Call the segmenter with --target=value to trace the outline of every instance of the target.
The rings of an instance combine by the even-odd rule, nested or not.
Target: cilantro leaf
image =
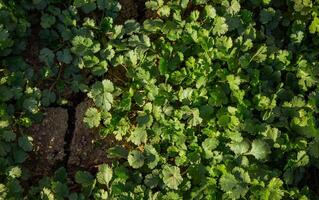
[[[260,139],[257,139],[253,141],[251,145],[252,145],[251,149],[249,153],[249,154],[253,155],[256,159],[261,160],[267,159],[266,158],[270,152],[270,148],[267,142],[264,141]]]
[[[213,34],[217,35],[221,35],[225,34],[228,30],[228,24],[227,26],[226,19],[223,17],[218,16],[214,18],[214,23]]]
[[[33,139],[29,136],[24,135],[18,138],[18,143],[21,148],[25,151],[27,152],[32,150],[33,148],[32,141]]]
[[[53,51],[47,48],[44,48],[40,50],[40,54],[39,57],[40,61],[41,61],[46,64],[50,66],[51,65],[54,63],[55,55]]]
[[[164,184],[169,188],[172,189],[177,190],[179,185],[182,183],[183,179],[180,173],[180,169],[178,167],[174,166],[165,165],[162,171],[163,179]]]
[[[229,144],[230,149],[237,155],[241,155],[247,153],[249,151],[250,145],[248,141],[244,140],[240,141],[242,142],[237,142]]]
[[[56,55],[57,55],[57,60],[66,64],[70,64],[72,61],[72,56],[69,49],[63,49],[62,51],[58,51]]]
[[[144,156],[140,151],[136,150],[133,150],[129,152],[128,157],[128,161],[131,167],[135,168],[133,169],[141,168],[144,164]]]
[[[40,23],[43,28],[46,29],[51,27],[51,26],[55,24],[56,20],[55,16],[54,16],[44,13],[41,17],[41,23]]]
[[[102,82],[96,81],[98,82],[94,83],[89,93],[88,94],[89,97],[92,98],[97,107],[98,107],[104,111],[109,111],[111,108],[113,101],[113,97],[112,92],[114,91],[114,87],[112,82],[109,80],[103,80]]]
[[[212,152],[212,150],[216,149],[219,144],[219,141],[215,138],[207,138],[203,141],[202,146],[206,155],[206,158],[212,158],[214,156]]]
[[[272,178],[268,185],[267,186],[262,192],[261,195],[261,199],[264,200],[271,200],[269,199],[277,200],[281,200],[284,195],[284,192],[282,188],[283,184],[283,182],[278,178]]]
[[[224,196],[229,197],[233,199],[239,199],[240,197],[244,197],[248,190],[247,187],[238,181],[235,176],[229,173],[223,175],[222,176],[219,181],[220,186],[223,191],[225,192],[224,195]]]
[[[88,109],[85,113],[85,115],[83,121],[86,125],[90,128],[98,127],[100,124],[101,119],[101,115],[99,111],[95,108],[88,108]]]
[[[146,143],[147,139],[147,133],[145,129],[143,128],[135,128],[133,132],[131,134],[129,138],[130,141],[134,143],[134,144],[138,146],[142,144],[142,143]]]
[[[94,178],[89,172],[83,171],[77,171],[75,175],[75,182],[82,185],[82,186],[86,187],[91,185],[92,183],[93,185]]]
[[[99,170],[96,176],[97,177],[97,181],[101,184],[108,185],[112,178],[113,174],[112,168],[110,168],[107,164],[103,164],[99,166]]]

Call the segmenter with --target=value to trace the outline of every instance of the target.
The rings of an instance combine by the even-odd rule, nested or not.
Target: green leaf
[[[39,58],[40,60],[41,61],[46,64],[50,66],[50,65],[54,64],[54,61],[55,55],[53,51],[47,48],[44,48],[40,50]]]
[[[309,146],[309,154],[313,157],[317,159],[319,158],[319,141],[314,141],[316,142],[312,142]]]
[[[222,190],[223,191],[225,192],[224,195],[229,197],[232,199],[239,199],[240,197],[244,197],[248,190],[248,188],[238,181],[234,175],[227,173],[228,174],[223,174],[219,181],[219,184]]]
[[[228,30],[228,26],[226,22],[226,19],[224,17],[220,17],[218,16],[214,18],[214,22],[213,33],[215,35],[221,35],[225,34]]]
[[[240,141],[242,142],[237,142],[229,144],[230,149],[237,155],[241,155],[247,153],[249,151],[250,145],[248,141],[244,140]]]
[[[155,148],[151,145],[145,145],[144,148],[145,156],[147,164],[150,169],[154,169],[157,165],[160,159],[160,157],[158,153]]]
[[[26,99],[23,102],[23,108],[30,112],[34,114],[38,112],[39,110],[39,104],[37,100],[31,97]]]
[[[230,5],[227,9],[228,13],[231,13],[229,14],[234,15],[238,13],[239,12],[241,7],[238,1],[236,0],[232,0]]]
[[[97,176],[97,181],[101,184],[108,185],[112,178],[113,174],[112,168],[110,167],[106,164],[103,164],[99,166],[99,171],[96,176]]]
[[[160,171],[156,169],[154,170],[149,174],[146,175],[144,181],[145,185],[150,188],[153,188],[158,186],[161,181],[160,176],[159,177]]]
[[[162,6],[162,7],[158,9],[158,12],[160,16],[168,17],[170,14],[170,7],[167,5],[166,5]]]
[[[270,152],[270,148],[268,144],[264,141],[260,139],[257,139],[252,142],[252,146],[250,151],[249,154],[253,155],[256,159],[261,160],[265,160]]]
[[[22,173],[22,171],[20,167],[16,166],[12,167],[11,166],[8,172],[8,176],[12,178],[17,178],[21,177]]]
[[[155,32],[161,30],[163,28],[164,24],[164,22],[160,19],[146,19],[143,23],[143,25],[144,29],[151,32]]]
[[[18,143],[21,148],[25,151],[27,152],[32,150],[33,149],[32,140],[33,140],[32,137],[24,135],[18,138]]]
[[[214,19],[216,16],[216,12],[215,8],[211,5],[206,5],[204,9],[206,17],[212,19]]]
[[[262,24],[266,24],[272,21],[272,19],[275,15],[275,10],[272,8],[268,8],[266,9],[262,9],[260,13],[260,21]]]
[[[129,138],[129,141],[133,142],[134,144],[138,146],[142,144],[142,143],[146,143],[147,139],[147,133],[145,129],[143,128],[135,128],[133,132],[131,134]]]
[[[94,179],[94,178],[89,172],[83,171],[77,171],[75,175],[75,182],[79,184],[80,184],[85,187],[89,186],[93,183]]]
[[[314,18],[311,23],[309,27],[309,29],[310,33],[315,34],[313,33],[319,32],[319,18],[318,17],[314,17]]]
[[[27,159],[28,155],[26,152],[21,149],[17,148],[16,147],[13,151],[13,157],[15,162],[18,163],[22,163]]]
[[[6,130],[4,130],[1,135],[1,137],[2,137],[4,141],[9,142],[14,141],[16,138],[16,134],[14,132]],[[2,128],[1,126],[0,124],[0,128]]]
[[[231,74],[232,75],[228,75],[226,78],[229,84],[231,90],[235,90],[233,91],[239,90],[239,86],[241,82],[241,81],[240,77],[236,76],[235,76]]]
[[[69,49],[63,49],[63,51],[58,51],[57,54],[57,59],[58,61],[66,64],[70,64],[72,61],[72,56]]]
[[[264,200],[281,200],[284,195],[284,191],[282,187],[283,185],[283,181],[278,178],[272,178],[268,185],[267,186],[261,193],[261,199]]]
[[[214,155],[212,151],[217,148],[218,144],[219,146],[219,141],[215,138],[207,138],[202,142],[202,146],[206,156],[206,158],[212,158]]]
[[[54,16],[44,13],[41,17],[41,21],[40,25],[41,23],[42,28],[46,29],[51,27],[51,26],[55,24],[56,20],[55,16]]]
[[[98,9],[103,10],[105,9],[107,11],[106,13],[108,16],[115,17],[117,13],[121,10],[121,6],[119,2],[116,0],[97,0],[97,3]]]
[[[108,70],[108,65],[107,61],[104,61],[100,62],[91,69],[93,75],[97,76],[101,76],[105,74]]]
[[[93,48],[94,43],[93,42],[91,38],[81,36],[77,35],[72,40],[72,45],[71,52],[79,56],[84,56],[84,55],[89,53]]]
[[[89,97],[92,98],[97,107],[98,107],[104,111],[109,111],[113,102],[113,97],[112,93],[114,90],[113,84],[111,81],[107,80],[103,80],[102,82],[97,81],[92,87],[89,93],[88,94]]]
[[[94,199],[107,200],[109,195],[108,192],[103,189],[98,189],[97,192],[94,193]]]
[[[88,108],[88,109],[85,114],[83,121],[86,125],[90,128],[98,127],[100,124],[101,119],[101,115],[99,111],[95,108]]]
[[[132,152],[131,150],[128,156],[128,159],[129,165],[135,169],[140,168],[144,165],[144,157],[142,153],[140,151],[136,150],[132,150]]]
[[[49,106],[50,104],[55,102],[56,101],[56,97],[55,93],[50,91],[51,90],[46,89],[42,91],[42,98],[41,102],[43,106]]]
[[[128,154],[128,151],[123,147],[118,145],[113,147],[112,147],[107,150],[107,157],[110,158],[127,158]]]
[[[189,3],[189,0],[181,0],[181,3],[180,4],[183,9],[186,9]]]
[[[162,171],[163,179],[164,184],[169,188],[172,189],[177,190],[179,185],[182,183],[183,179],[180,173],[180,169],[178,167],[174,166],[165,165]]]
[[[6,86],[0,85],[0,101],[4,101],[2,102],[9,101],[12,97],[13,99],[14,95],[10,88]]]

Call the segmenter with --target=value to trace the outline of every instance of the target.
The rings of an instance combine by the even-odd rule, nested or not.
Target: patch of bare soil
[[[126,74],[127,73],[124,67],[122,66],[117,66],[115,67],[110,67],[108,70],[108,74],[107,72],[106,78],[112,81],[116,86],[123,87],[127,86],[128,82],[129,84],[129,79]]]
[[[140,22],[142,22],[147,19],[154,18],[155,18],[158,16],[156,12],[156,11],[147,10],[145,6],[145,4],[146,0],[119,0],[120,3],[122,7],[120,12],[116,20],[116,23],[119,24],[124,24],[125,21],[130,19],[134,19]]]
[[[50,175],[54,171],[54,167],[59,163],[63,161],[64,155],[64,139],[67,132],[68,126],[68,113],[66,109],[60,108],[47,108],[45,112],[44,118],[40,124],[35,124],[27,131],[33,138],[33,142],[34,146],[33,150],[30,154],[30,156],[26,163],[26,167],[30,170],[32,178],[34,177],[46,175]]]
[[[116,142],[115,138],[110,136],[102,139],[99,134],[97,129],[91,129],[87,128],[83,122],[83,120],[86,110],[91,106],[93,106],[93,102],[89,100],[85,100],[76,107],[75,122],[75,128],[72,141],[70,145],[70,154],[68,162],[68,169],[71,174],[75,172],[76,170],[81,169],[85,169],[91,171],[95,169],[97,165],[104,163],[108,163],[111,161],[107,157],[106,150],[114,145]]]
[[[39,19],[40,17],[35,14],[31,14],[33,15],[29,16],[30,18],[35,19],[37,19],[32,22],[31,31],[31,33],[27,41],[27,46],[26,50],[24,54],[25,61],[32,67],[35,72],[35,73],[39,73],[40,70],[42,65],[39,59],[39,50],[40,46],[39,41],[39,32],[41,28],[40,27],[38,24],[39,24]]]
[[[135,0],[119,0],[119,1],[121,5],[121,9],[116,20],[116,23],[119,24],[124,24],[125,21],[129,19],[137,19],[138,17],[138,8]]]

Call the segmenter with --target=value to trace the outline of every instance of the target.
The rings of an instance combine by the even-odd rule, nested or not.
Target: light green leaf
[[[214,155],[212,151],[219,145],[219,141],[215,138],[207,138],[202,142],[202,146],[204,151],[206,155],[206,158],[212,158]]]
[[[100,124],[101,119],[101,115],[99,111],[95,108],[89,108],[86,112],[83,121],[86,125],[90,128],[98,127]]]
[[[261,200],[281,200],[284,195],[284,191],[282,187],[283,185],[283,181],[278,178],[272,178],[271,180],[265,189],[262,191],[261,196]]]
[[[22,173],[22,171],[20,167],[16,166],[12,167],[11,167],[8,172],[8,176],[12,178],[17,178],[21,177]]]
[[[260,139],[257,139],[252,142],[252,147],[249,153],[249,154],[253,155],[256,159],[261,160],[267,159],[266,158],[270,152],[270,148],[268,144],[264,141]]]
[[[138,146],[142,144],[142,143],[146,143],[147,139],[147,133],[145,129],[143,128],[135,128],[133,132],[131,134],[129,138],[130,141],[134,143],[134,144]]]
[[[177,190],[179,185],[182,183],[183,179],[180,173],[180,169],[178,167],[174,166],[165,165],[162,171],[163,179],[164,184],[169,188],[172,189]]]
[[[221,35],[225,34],[228,30],[228,26],[226,22],[226,19],[224,17],[220,17],[218,16],[214,18],[214,23],[213,34],[216,35]]]
[[[237,142],[229,144],[230,149],[237,155],[241,155],[247,153],[249,151],[250,145],[246,140],[242,140],[241,142]]]
[[[314,17],[314,18],[309,27],[309,29],[310,33],[315,34],[313,33],[319,32],[319,18],[318,17]]]
[[[106,164],[103,164],[99,166],[99,171],[96,176],[97,176],[97,181],[101,184],[108,185],[112,178],[113,174],[112,168],[110,167]]]

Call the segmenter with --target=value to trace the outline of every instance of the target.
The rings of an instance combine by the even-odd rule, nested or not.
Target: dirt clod
[[[33,138],[34,147],[27,162],[27,168],[29,168],[33,176],[42,175],[50,175],[54,170],[54,166],[63,160],[64,156],[64,139],[67,132],[68,124],[68,113],[66,109],[60,108],[47,108],[45,112],[44,118],[40,124],[36,124],[31,127],[28,131]]]

